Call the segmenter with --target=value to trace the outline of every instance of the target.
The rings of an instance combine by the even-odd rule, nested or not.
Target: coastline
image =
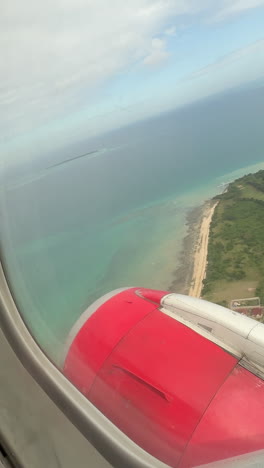
[[[174,278],[168,289],[170,291],[189,295],[195,297],[200,297],[206,272],[207,258],[208,242],[209,238],[210,226],[214,211],[218,203],[212,200],[208,200],[202,205],[191,210],[187,216],[187,225],[188,229],[187,234],[183,241],[183,247],[180,258],[181,265],[174,273]]]
[[[194,260],[193,275],[189,292],[190,296],[199,298],[201,296],[203,285],[203,281],[206,275],[207,258],[208,250],[208,244],[210,231],[210,227],[212,219],[215,209],[219,202],[211,202],[206,204],[200,228],[199,237],[198,243],[195,250]]]

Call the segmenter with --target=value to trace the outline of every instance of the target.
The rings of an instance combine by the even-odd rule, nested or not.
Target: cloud
[[[264,40],[260,40],[248,46],[239,49],[225,56],[221,59],[187,76],[178,84],[177,95],[177,99],[178,105],[193,101],[198,98],[200,99],[233,89],[237,89],[238,86],[245,86],[263,81],[264,77]]]
[[[245,69],[244,65],[249,59],[253,62],[249,68],[244,70],[243,76],[240,76],[239,79],[240,83],[249,81],[248,76],[252,73],[251,79],[254,79],[255,74],[255,70],[253,66],[254,63],[258,65],[259,70],[260,70],[258,78],[264,76],[264,39],[262,39],[228,54],[214,63],[210,64],[203,68],[191,74],[189,78],[194,79],[198,78],[215,73],[215,74],[219,73],[223,70],[226,70],[235,64],[242,63]],[[256,61],[256,56],[260,60]]]
[[[145,57],[144,62],[145,65],[154,66],[159,65],[163,62],[169,57],[169,53],[166,49],[166,43],[164,39],[156,38],[155,37],[152,41],[151,46],[151,50],[149,54]]]
[[[0,71],[1,78],[0,91],[0,135],[26,131],[72,112],[75,108],[92,105],[101,85],[118,73],[123,71],[132,64],[143,60],[155,50],[155,42],[151,41],[163,28],[171,15],[188,11],[188,2],[168,0],[118,0],[110,2],[106,0],[45,0],[30,0],[25,3],[18,0],[4,3],[1,9],[0,24],[0,52],[1,56]],[[164,56],[166,52],[156,49],[156,55]]]
[[[175,36],[177,31],[177,30],[176,26],[172,26],[168,28],[165,31],[165,35],[170,36]]]
[[[222,20],[230,16],[233,16],[240,13],[250,9],[252,9],[264,6],[264,0],[225,0],[222,8],[219,8],[214,18],[214,19],[218,20]]]
[[[47,129],[55,122],[72,117],[81,110],[87,110],[91,121],[94,112],[98,114],[97,98],[103,95],[105,84],[141,63],[148,67],[160,65],[170,58],[168,47],[166,40],[177,32],[184,15],[184,24],[188,24],[188,15],[192,24],[196,14],[204,18],[214,14],[224,17],[246,9],[262,5],[264,0],[216,0],[213,7],[211,0],[113,0],[28,0],[24,3],[19,0],[2,2],[0,20],[0,144],[27,133],[35,134],[40,128]]]

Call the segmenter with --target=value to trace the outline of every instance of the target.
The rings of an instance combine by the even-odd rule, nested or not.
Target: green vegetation
[[[250,174],[238,179],[229,185],[226,192],[214,198],[220,201],[215,210],[211,225],[208,249],[208,266],[202,294],[204,298],[224,305],[233,298],[242,297],[259,296],[264,305],[264,169],[254,174]]]

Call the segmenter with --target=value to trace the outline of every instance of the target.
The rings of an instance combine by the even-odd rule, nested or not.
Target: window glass
[[[231,308],[244,316],[250,316],[262,322],[264,302],[263,224],[264,182],[263,135],[264,71],[263,2],[219,1],[136,0],[130,1],[33,1],[25,4],[14,0],[3,6],[0,20],[1,50],[0,125],[1,163],[0,213],[1,252],[4,268],[17,305],[26,324],[44,351],[104,413],[145,448],[169,465],[181,455],[172,454],[173,440],[159,434],[160,419],[154,421],[144,408],[146,395],[143,391],[135,424],[155,433],[150,443],[134,432],[136,427],[127,427],[95,398],[79,376],[90,367],[93,381],[118,343],[129,333],[128,346],[151,350],[154,345],[143,328],[133,339],[132,328],[156,309],[166,292],[186,294]],[[134,362],[135,356],[126,347],[119,350],[123,365],[111,363],[113,380],[100,378],[101,386],[98,395],[107,391],[116,402],[121,377],[123,387],[135,392],[140,383],[163,401],[170,402],[171,395],[154,371],[143,376]],[[85,337],[88,355],[92,348],[99,360],[82,364],[82,336],[78,334],[91,317]],[[123,328],[125,304],[132,304],[131,321]],[[166,324],[163,339],[168,339],[167,328],[181,334],[174,319],[173,325]],[[228,354],[224,372],[230,371],[233,362]],[[164,291],[156,296],[139,288]],[[155,451],[155,437],[165,443]],[[101,307],[106,307],[101,318],[94,314]],[[197,457],[197,464],[214,461]],[[188,373],[189,360],[182,372],[185,377]],[[155,340],[155,353],[162,354]],[[187,348],[194,340],[189,336]],[[101,298],[117,289],[117,293]],[[186,381],[187,387],[195,383]]]

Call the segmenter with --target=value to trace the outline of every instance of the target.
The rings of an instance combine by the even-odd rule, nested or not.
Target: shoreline
[[[195,250],[193,274],[189,291],[190,296],[199,298],[201,295],[203,287],[203,281],[206,275],[209,236],[210,232],[210,227],[212,219],[215,209],[219,202],[217,201],[206,205],[201,223],[198,243]]]
[[[208,200],[202,205],[191,209],[187,216],[187,234],[183,240],[183,246],[180,258],[180,265],[173,273],[174,278],[168,289],[171,292],[176,292],[182,294],[186,294],[195,297],[200,297],[203,285],[203,280],[206,274],[207,256],[210,226],[214,211],[218,203],[213,200]]]
[[[204,204],[190,209],[186,216],[186,220],[187,232],[185,236],[182,241],[182,247],[181,252],[178,259],[178,265],[174,271],[172,277],[170,284],[167,288],[169,292],[174,292],[182,294],[188,294],[193,274],[194,262],[194,258],[196,246],[198,241],[201,223],[203,217],[204,209]]]

